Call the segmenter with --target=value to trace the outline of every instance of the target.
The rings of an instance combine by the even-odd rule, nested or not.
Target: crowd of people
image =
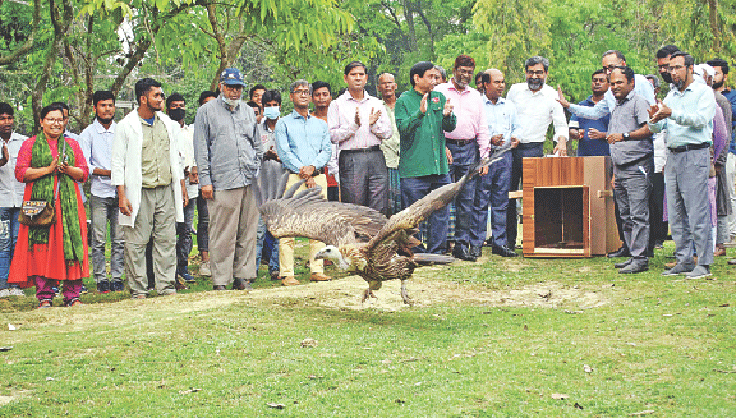
[[[504,73],[496,68],[476,73],[475,60],[466,54],[456,57],[450,79],[442,68],[427,61],[415,63],[408,75],[412,89],[397,95],[396,75],[385,73],[377,76],[380,99],[366,92],[367,66],[354,60],[344,68],[345,91],[333,99],[333,89],[327,82],[296,80],[288,89],[294,111],[283,116],[281,92],[256,84],[243,99],[245,84],[241,71],[231,67],[222,72],[218,92],[202,92],[193,125],[185,124],[186,100],[179,92],[166,96],[159,81],[145,77],[134,84],[137,107],[116,123],[114,94],[97,90],[92,98],[95,120],[78,136],[68,132],[69,107],[57,102],[41,109],[39,134],[28,139],[14,131],[14,108],[0,102],[0,202],[0,296],[23,295],[22,288],[35,286],[40,307],[49,307],[61,281],[65,306],[76,306],[89,269],[87,245],[90,236],[91,271],[99,293],[125,290],[124,276],[133,298],[146,298],[153,288],[159,296],[172,294],[194,281],[189,269],[195,210],[198,217],[197,236],[201,276],[212,276],[212,290],[250,289],[262,261],[267,264],[270,277],[286,286],[296,285],[293,238],[274,239],[259,218],[258,206],[281,194],[280,179],[288,174],[287,187],[301,181],[301,188],[320,187],[325,199],[368,206],[390,217],[440,187],[460,179],[486,157],[492,162],[459,193],[452,206],[436,210],[427,221],[414,252],[446,253],[471,263],[481,257],[484,245],[499,257],[516,257],[518,205],[508,194],[523,182],[523,158],[544,156],[543,144],[552,125],[555,155],[567,156],[577,140],[577,156],[611,156],[617,219],[623,247],[607,256],[625,258],[615,266],[622,275],[648,271],[650,259],[671,231],[676,259],[662,274],[708,277],[715,256],[724,256],[736,232],[734,178],[736,174],[736,142],[733,129],[736,92],[726,87],[729,64],[721,58],[696,65],[692,56],[671,45],[657,51],[658,75],[636,75],[616,49],[602,53],[602,68],[591,75],[591,96],[577,104],[568,103],[563,92],[548,85],[549,61],[538,55],[524,61],[525,81],[506,88]],[[309,240],[310,281],[328,281],[323,262],[313,257],[324,244]],[[89,181],[89,232],[81,183]],[[663,86],[670,87],[665,98],[658,98]],[[109,272],[106,252],[109,231]]]

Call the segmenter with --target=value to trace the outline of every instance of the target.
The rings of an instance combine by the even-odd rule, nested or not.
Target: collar
[[[497,99],[497,103],[494,105],[493,102],[484,95],[485,101],[485,103],[494,106],[497,106],[505,104],[506,100],[504,97],[500,97]]]
[[[468,84],[463,90],[458,90],[454,82],[454,77],[452,77],[448,83],[448,90],[453,90],[461,94],[464,94],[468,92],[471,88]]]
[[[114,120],[112,121],[109,129],[107,129],[101,124],[97,118],[96,117],[92,125],[96,127],[96,132],[100,134],[108,132],[113,133],[116,125],[116,123]]]
[[[304,117],[299,113],[295,110],[292,110],[292,111],[291,115],[296,119],[300,119],[307,120],[312,118],[312,116],[309,110],[306,118]]]
[[[352,97],[349,90],[346,89],[344,93],[343,94],[346,98],[346,100],[350,100],[358,103],[362,103],[366,101],[371,97],[368,93],[367,91],[363,90],[363,99],[359,100],[356,99]]]
[[[149,126],[152,126],[152,124],[149,124],[147,120],[143,119],[140,115],[141,114],[137,114],[138,117],[142,124],[143,123],[144,123]],[[159,119],[157,112],[154,112],[154,116],[153,120],[154,124],[158,118]]]
[[[636,94],[634,90],[632,89],[623,100],[620,100],[616,99],[618,105],[624,104],[626,102],[630,100],[634,97],[635,93]],[[614,97],[615,99],[615,96]]]

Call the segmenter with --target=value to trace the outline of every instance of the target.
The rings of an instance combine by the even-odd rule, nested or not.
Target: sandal
[[[74,307],[82,305],[82,303],[78,298],[74,298],[65,304],[66,307]]]
[[[49,299],[44,299],[40,301],[39,304],[38,308],[51,308],[52,306],[52,301]]]

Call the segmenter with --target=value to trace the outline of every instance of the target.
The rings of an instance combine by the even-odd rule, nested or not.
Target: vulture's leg
[[[413,306],[413,302],[411,298],[410,298],[406,289],[405,281],[403,278],[401,281],[401,294],[400,292],[403,301],[410,306]]]
[[[362,302],[363,304],[369,297],[378,298],[372,293],[374,292],[370,289],[370,285],[369,288],[364,291]]]

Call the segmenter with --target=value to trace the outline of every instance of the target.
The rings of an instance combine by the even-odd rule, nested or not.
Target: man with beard
[[[234,68],[227,68],[220,76],[220,96],[200,107],[195,118],[194,139],[195,154],[201,187],[201,197],[207,200],[210,219],[209,231],[213,290],[224,290],[231,282],[233,290],[251,289],[250,282],[257,278],[256,252],[258,220],[259,215],[256,198],[256,183],[264,153],[263,145],[260,139],[260,129],[253,110],[241,100],[244,84],[240,71]]]
[[[567,156],[568,127],[562,106],[556,100],[557,94],[554,89],[546,84],[548,73],[549,62],[546,58],[539,56],[533,56],[525,61],[525,68],[526,82],[512,85],[507,96],[507,100],[513,103],[517,111],[517,119],[519,126],[517,133],[516,140],[511,143],[512,153],[511,190],[517,190],[519,183],[523,184],[523,168],[522,159],[528,157],[543,157],[543,145],[549,124],[554,125],[557,142],[553,153],[563,156]],[[517,234],[517,216],[516,199],[510,199],[507,214],[507,244],[510,249],[515,249]]]
[[[387,170],[384,156],[379,145],[391,136],[391,123],[380,100],[369,95],[364,89],[367,79],[365,64],[354,60],[346,66],[344,72],[344,79],[348,87],[345,93],[331,102],[328,112],[328,123],[332,143],[338,144],[339,158],[340,192],[342,201],[370,207],[382,213],[387,214]]]
[[[662,275],[675,275],[684,274],[691,279],[710,276],[709,266],[713,263],[713,255],[710,212],[708,197],[708,182],[710,162],[710,147],[712,143],[713,122],[716,112],[716,102],[712,90],[703,83],[694,83],[693,72],[694,58],[685,52],[678,51],[671,55],[669,70],[674,88],[663,101],[651,107],[649,111],[650,116],[649,129],[656,133],[666,128],[668,152],[665,176],[669,221],[672,237],[675,242],[677,263],[673,268],[665,271]],[[697,267],[693,259],[694,249],[698,256]]]
[[[5,102],[0,102],[0,298],[10,296],[23,296],[24,294],[17,284],[8,284],[9,270],[19,232],[18,216],[23,203],[23,197],[25,184],[17,181],[14,174],[17,160],[20,149],[27,137],[14,131],[14,108]]]
[[[634,92],[634,71],[628,67],[615,67],[610,75],[611,90],[617,100],[617,106],[612,110],[608,131],[607,140],[610,145],[611,158],[614,168],[616,197],[622,220],[622,226],[626,244],[632,256],[625,262],[616,264],[620,274],[632,274],[648,271],[648,259],[646,254],[649,241],[649,197],[651,189],[650,177],[653,170],[653,146],[648,125],[648,102]]]
[[[480,157],[485,158],[488,154],[490,141],[483,100],[477,90],[469,86],[473,76],[476,62],[470,56],[460,55],[456,58],[453,70],[453,76],[448,83],[441,84],[434,90],[441,93],[452,103],[457,122],[453,131],[445,133],[445,140],[450,164],[449,173],[452,182],[458,181],[478,163]],[[477,179],[473,178],[460,192],[455,199],[456,220],[455,225],[455,245],[452,256],[468,261],[476,261],[478,256],[470,252],[469,244],[476,184]],[[481,172],[483,176],[488,170],[486,166]]]
[[[484,105],[492,148],[491,153],[494,161],[489,167],[488,175],[478,178],[473,213],[473,227],[470,231],[470,252],[479,258],[482,254],[482,247],[487,235],[488,213],[489,203],[491,207],[492,253],[505,257],[517,257],[516,253],[507,246],[506,233],[507,222],[508,194],[510,185],[512,157],[510,144],[514,141],[518,126],[516,110],[513,104],[502,97],[506,85],[503,73],[497,69],[489,69],[486,74],[485,93],[486,100]]]
[[[111,155],[116,125],[114,120],[115,110],[115,96],[109,91],[96,91],[93,96],[93,108],[97,118],[80,135],[80,145],[90,168],[91,197],[89,203],[90,207],[92,244],[91,249],[92,270],[99,293],[108,293],[112,291],[124,291],[122,279],[124,260],[124,246],[123,233],[118,224],[119,204],[116,189],[111,182]],[[111,281],[107,279],[105,251],[108,222],[111,237],[110,268]]]
[[[450,132],[455,128],[456,120],[452,105],[441,93],[432,91],[441,78],[440,73],[431,62],[423,61],[412,66],[409,76],[413,89],[403,93],[397,100],[395,108],[396,125],[400,133],[400,151],[399,170],[401,181],[402,204],[406,208],[432,191],[449,183],[447,156],[445,150],[445,132]],[[444,207],[432,213],[428,220],[428,233],[426,250],[420,247],[412,249],[416,252],[444,253],[447,234],[448,208]]]
[[[185,124],[185,113],[186,105],[185,98],[179,93],[175,93],[166,98],[166,105],[167,113],[171,119],[179,123],[181,130],[180,141],[180,150],[184,169],[183,173],[189,201],[184,208],[184,222],[177,222],[176,229],[178,238],[176,246],[177,258],[177,276],[181,277],[181,281],[188,283],[196,283],[188,271],[189,257],[193,242],[192,235],[194,211],[197,204],[198,190],[198,173],[196,163],[194,159],[193,134],[193,126]],[[184,283],[177,281],[177,290],[183,290],[187,288]]]
[[[713,89],[717,92],[721,93],[730,103],[731,117],[732,115],[731,128],[732,134],[726,158],[725,170],[726,186],[730,193],[731,213],[728,217],[728,228],[730,241],[736,241],[736,193],[735,189],[736,179],[736,91],[726,86],[729,70],[729,64],[724,60],[719,58],[717,59],[709,60],[708,64],[714,68],[715,74],[713,77]],[[734,265],[736,265],[736,260],[732,260]],[[728,264],[733,264],[730,260]]]
[[[179,152],[179,125],[163,113],[164,94],[160,83],[150,78],[144,78],[135,83],[135,92],[139,107],[129,113],[116,127],[111,156],[111,184],[117,186],[120,212],[119,223],[123,229],[125,240],[125,265],[126,275],[133,298],[145,298],[147,294],[147,283],[145,249],[150,237],[153,236],[153,265],[156,277],[156,290],[159,295],[175,294],[176,256],[175,245],[176,237],[175,222],[184,222],[183,208],[188,202]]]

